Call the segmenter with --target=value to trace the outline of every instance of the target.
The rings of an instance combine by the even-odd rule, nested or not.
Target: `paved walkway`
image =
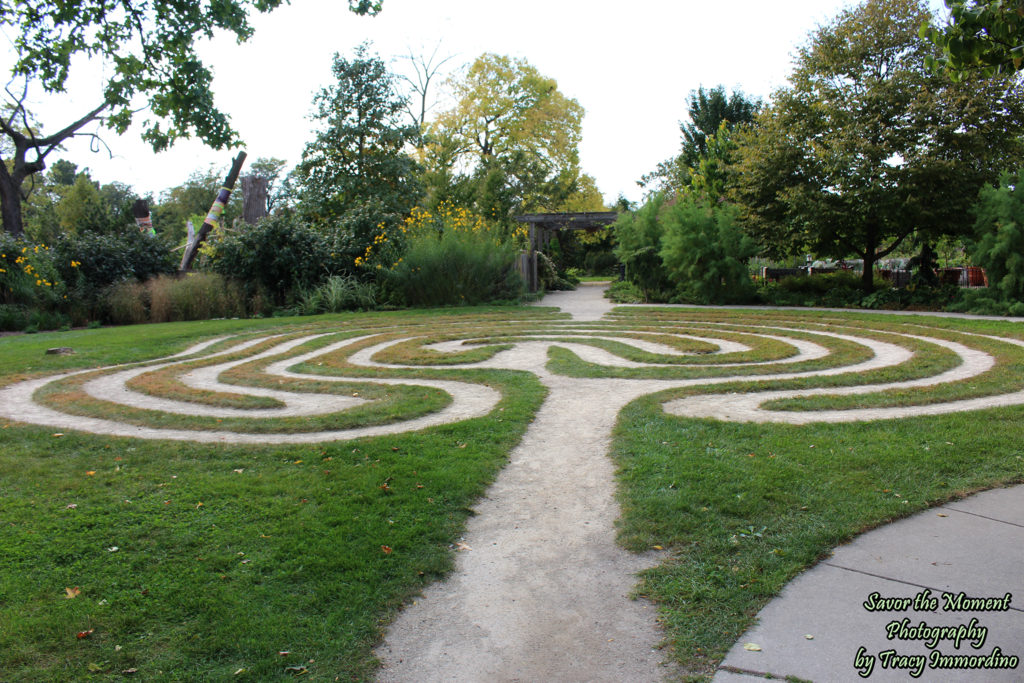
[[[720,666],[714,683],[752,683],[759,680],[793,678],[814,681],[1024,681],[1024,554],[1024,485],[980,493],[865,533],[792,582],[759,613],[757,625],[740,638]],[[558,292],[546,296],[541,305],[554,305],[572,313],[578,300],[589,320],[597,319],[613,305],[600,298],[604,287],[581,287],[578,293]],[[987,604],[971,603],[968,598],[992,598]],[[945,317],[982,317],[935,314]],[[885,598],[907,599],[884,603]]]

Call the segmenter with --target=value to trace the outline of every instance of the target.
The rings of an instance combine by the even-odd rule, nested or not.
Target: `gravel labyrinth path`
[[[531,426],[467,528],[454,574],[403,612],[378,650],[384,681],[479,680],[657,680],[663,677],[655,607],[628,598],[638,571],[657,562],[659,557],[631,555],[614,544],[614,467],[606,456],[619,409],[642,395],[682,388],[702,392],[664,402],[665,411],[679,416],[738,421],[837,422],[947,413],[1024,403],[1020,386],[992,388],[991,377],[999,373],[998,352],[1018,353],[1023,341],[929,327],[929,320],[879,331],[848,318],[787,318],[783,312],[760,318],[735,312],[645,312],[641,309],[621,309],[599,321],[481,322],[419,332],[412,326],[356,334],[319,329],[312,333],[208,340],[172,357],[143,364],[68,373],[19,382],[0,390],[0,416],[52,428],[140,438],[235,443],[298,443],[332,441],[422,429],[494,413],[500,394],[492,387],[441,377],[445,369],[492,368],[524,371],[535,374],[550,392]],[[305,431],[293,418],[323,417],[374,406],[362,396],[318,392],[309,381],[388,385],[396,394],[415,386],[444,391],[452,400],[439,411],[372,426]],[[221,421],[253,416],[267,420],[259,433],[234,427],[161,427],[162,413]],[[770,409],[766,401],[829,397],[841,405],[834,409]],[[411,376],[432,362],[429,380]],[[169,383],[145,382],[147,377],[173,377]],[[473,363],[457,362],[467,353],[479,354]],[[959,385],[979,395],[960,398]],[[245,373],[264,379],[239,383]],[[771,388],[781,381],[800,388]],[[224,407],[226,395],[238,406]]]

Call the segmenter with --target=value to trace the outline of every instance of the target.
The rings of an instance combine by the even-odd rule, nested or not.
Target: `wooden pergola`
[[[529,225],[529,250],[521,267],[530,292],[537,292],[539,285],[536,253],[544,248],[557,232],[564,230],[594,230],[607,227],[615,222],[618,216],[618,212],[577,212],[573,213],[548,213],[526,214],[513,217],[518,222]]]

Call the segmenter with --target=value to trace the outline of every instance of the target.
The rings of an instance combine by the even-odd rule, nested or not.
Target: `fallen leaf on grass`
[[[65,435],[62,433],[55,433],[51,435],[54,437],[62,437]]]
[[[291,674],[295,676],[304,675],[308,673],[308,669],[304,666],[292,666],[284,668],[284,671]]]
[[[107,547],[107,551],[112,553],[117,552],[119,551],[119,547],[115,546]]]
[[[291,651],[280,651],[277,653],[281,656],[287,656],[291,654]]]
[[[135,668],[131,668],[120,671],[124,675],[131,675],[136,674],[138,670]]]
[[[744,649],[748,651],[753,651],[757,652],[762,651],[762,648],[758,645],[754,643],[747,643],[743,645]]]
[[[244,472],[244,468],[237,468],[239,469],[234,469],[233,472],[236,473],[240,474]]]
[[[392,553],[393,549],[389,546],[385,545],[381,545],[381,549],[384,554],[388,555]]]
[[[78,639],[84,639],[89,637],[93,633],[95,629],[90,629],[86,631],[77,632],[76,637]]]
[[[77,504],[73,503],[66,505],[66,508],[64,509],[72,509],[72,510],[77,508]]]
[[[65,598],[68,599],[73,599],[77,597],[81,592],[80,588],[76,586],[77,587],[66,587],[65,589],[66,593]]]
[[[85,475],[86,474],[88,476],[94,476],[96,472],[94,471],[86,471]]]

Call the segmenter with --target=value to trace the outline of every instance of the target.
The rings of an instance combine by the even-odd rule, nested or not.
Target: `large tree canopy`
[[[332,70],[337,82],[315,96],[316,118],[322,125],[314,141],[306,145],[302,161],[294,171],[295,179],[300,186],[304,210],[315,222],[331,224],[355,209],[368,207],[378,216],[403,214],[413,207],[419,196],[418,165],[407,152],[420,135],[419,127],[405,121],[405,101],[395,91],[392,76],[381,59],[368,53],[367,46],[359,46],[352,60],[335,55]]]
[[[141,136],[159,151],[181,137],[195,136],[217,149],[237,141],[227,116],[216,108],[211,90],[212,74],[196,53],[196,40],[213,37],[216,30],[227,31],[243,42],[253,34],[247,17],[254,12],[267,12],[282,4],[282,0],[216,0],[212,2],[182,2],[175,0],[34,0],[30,2],[0,2],[0,25],[14,28],[16,57],[11,76],[24,78],[25,89],[20,96],[7,89],[13,101],[0,122],[0,129],[10,148],[0,166],[0,199],[3,205],[4,230],[21,235],[21,187],[26,178],[45,168],[45,157],[67,139],[79,133],[89,123],[101,118],[108,127],[121,134],[127,130],[143,101],[147,112]],[[48,133],[34,130],[26,106],[28,83],[36,82],[50,93],[64,92],[73,65],[84,60],[101,63],[109,76],[92,109],[77,115],[64,128]],[[381,3],[373,0],[349,0],[350,9],[361,14],[378,12]]]
[[[839,258],[854,256],[864,259],[864,286],[870,289],[873,264],[893,251],[915,232],[926,239],[966,233],[971,228],[970,210],[982,185],[997,178],[1000,171],[1022,160],[1021,134],[1024,126],[1024,92],[1018,80],[1004,77],[989,80],[955,83],[926,69],[924,60],[935,48],[917,33],[921,24],[931,20],[927,8],[915,0],[869,0],[863,5],[843,12],[833,23],[818,30],[799,52],[789,86],[777,92],[755,128],[740,135],[736,198],[745,208],[745,225],[771,254],[783,254],[806,250]]]
[[[446,186],[431,188],[438,199],[449,199],[451,194],[475,194],[477,207],[487,215],[507,209],[518,211],[555,210],[578,190],[580,176],[578,152],[584,110],[575,99],[568,98],[559,91],[555,80],[544,76],[525,60],[485,53],[473,62],[464,75],[449,82],[456,103],[452,108],[439,114],[428,130],[428,143],[423,151],[429,179]],[[458,170],[468,175],[456,178]]]
[[[724,85],[706,90],[701,86],[689,94],[688,107],[689,122],[679,122],[682,136],[681,149],[677,156],[659,164],[656,170],[641,179],[640,184],[671,192],[679,192],[691,184],[693,175],[699,168],[702,160],[708,156],[709,138],[726,137],[736,126],[751,123],[761,107],[761,101],[748,99],[739,90],[727,95]]]
[[[1020,71],[1024,65],[1024,3],[1019,0],[944,0],[950,11],[950,24],[940,29],[926,23],[921,25],[920,34],[928,38],[943,51],[940,55],[927,57],[928,67],[946,72],[957,81],[978,74],[986,76]]]

